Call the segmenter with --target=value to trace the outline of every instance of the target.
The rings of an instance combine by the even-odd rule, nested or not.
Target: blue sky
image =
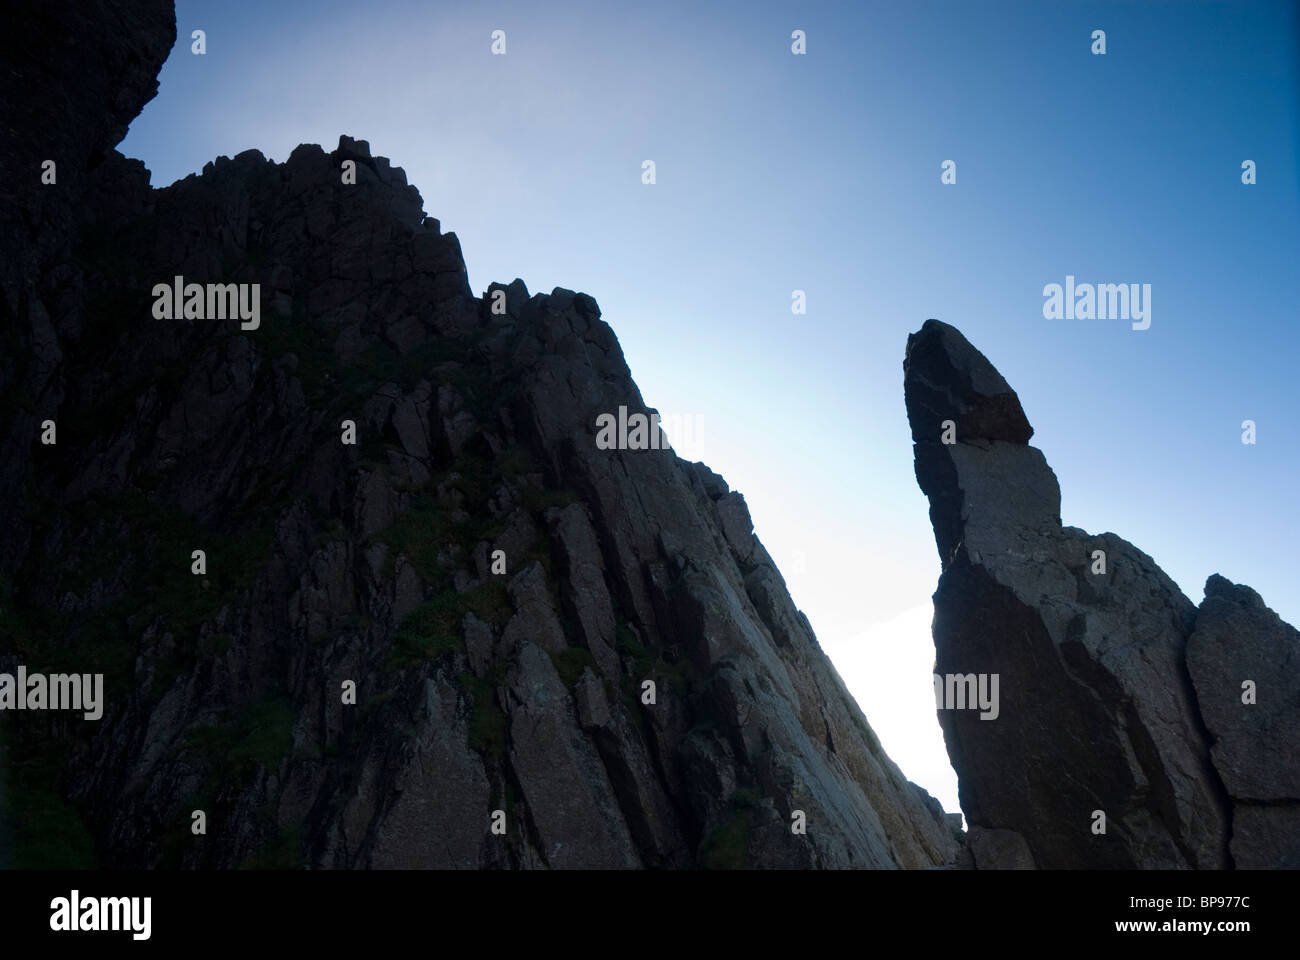
[[[958,326],[1015,387],[1062,486],[1065,523],[1119,534],[1148,552],[1196,603],[1211,572],[1251,585],[1289,622],[1300,623],[1297,486],[1300,464],[1300,327],[1296,301],[1300,259],[1298,5],[1287,2],[1002,3],[467,3],[177,3],[179,42],[162,70],[160,92],[134,123],[121,150],[145,161],[159,187],[250,147],[282,162],[301,141],[333,147],[341,133],[368,140],[421,190],[427,212],[460,237],[474,290],[521,276],[533,292],[561,286],[593,294],[616,333],[647,403],[694,426],[678,448],[715,468],[748,499],[758,532],[888,750],[905,772],[957,810],[956,792],[932,706],[929,613],[939,567],[925,500],[915,483],[901,381],[905,337],[932,316]],[[1080,282],[1151,284],[1151,329],[1135,332],[1125,320],[1044,320],[1042,288],[1070,274]],[[191,30],[206,30],[206,55],[190,53]],[[807,32],[807,55],[791,54],[792,30]],[[490,33],[505,30],[507,55],[492,56]],[[1241,444],[1242,420],[1257,422],[1257,444]],[[806,291],[807,315],[791,314],[793,290]],[[1254,160],[1258,183],[1242,185],[1241,161]],[[957,183],[940,184],[942,161],[956,162]],[[1094,29],[1106,31],[1106,55],[1090,53]],[[657,183],[641,184],[644,159],[655,160]]]

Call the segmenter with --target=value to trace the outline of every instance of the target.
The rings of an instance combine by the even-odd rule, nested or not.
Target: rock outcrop
[[[917,479],[927,498],[943,570],[934,597],[935,672],[945,684],[939,715],[970,831],[969,849],[977,867],[1199,868],[1300,866],[1300,730],[1300,638],[1250,590],[1212,575],[1199,610],[1144,552],[1111,533],[1095,535],[1061,524],[1058,481],[1039,450],[1027,444],[1033,432],[1014,391],[987,360],[953,327],[931,319],[909,339],[904,367],[906,404],[913,435]],[[972,709],[970,693],[984,677],[997,677],[995,710]]]
[[[401,170],[346,136],[333,151],[302,145],[281,165],[248,150],[163,189],[151,189],[145,168],[110,149],[147,96],[175,32],[167,4],[136,25],[108,4],[77,4],[76,23],[108,50],[96,58],[57,47],[52,69],[18,77],[25,88],[53,89],[45,111],[4,96],[8,182],[38,183],[43,152],[57,153],[58,183],[27,190],[5,214],[4,355],[0,425],[0,670],[103,672],[107,699],[99,721],[35,712],[5,715],[2,812],[17,865],[409,867],[929,867],[953,862],[958,848],[942,810],[886,757],[753,532],[743,497],[702,464],[683,462],[669,449],[606,449],[596,443],[599,416],[651,414],[594,299],[568,290],[531,296],[520,280],[473,295],[456,235],[443,233]],[[155,288],[179,283],[257,285],[257,328],[204,300],[168,318]],[[21,50],[48,16],[54,25],[73,5],[48,4],[11,22],[6,40]],[[206,835],[193,834],[193,811],[205,812]]]
[[[1300,685],[1300,634],[1271,611],[1255,591],[1214,574],[1207,582],[1194,629],[1187,643],[1187,665],[1205,726],[1211,738],[1211,758],[1232,803],[1230,855],[1236,867],[1300,866]],[[1253,706],[1243,706],[1243,684],[1248,681],[1255,687]]]

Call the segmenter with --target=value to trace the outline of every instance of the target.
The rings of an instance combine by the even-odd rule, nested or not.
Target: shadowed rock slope
[[[1011,386],[955,328],[931,319],[909,339],[904,367],[906,404],[913,435],[917,479],[926,494],[942,564],[933,625],[938,675],[999,675],[1000,710],[994,719],[969,709],[940,709],[939,716],[970,831],[969,846],[978,867],[1104,867],[1200,868],[1300,866],[1300,663],[1297,632],[1268,609],[1254,591],[1212,575],[1199,610],[1146,554],[1112,533],[1095,535],[1061,524],[1058,481],[1039,450],[1027,444],[1033,432]],[[1105,834],[1093,832],[1097,810],[1105,814]],[[1254,684],[1253,704],[1244,686]]]
[[[103,115],[113,118],[59,155],[59,181],[19,200],[4,238],[5,285],[0,472],[0,670],[103,672],[108,679],[103,719],[32,712],[4,715],[3,812],[17,865],[412,867],[926,867],[952,862],[958,849],[938,804],[904,778],[882,750],[754,534],[744,499],[711,471],[664,450],[601,450],[595,444],[599,414],[649,411],[593,298],[563,290],[531,297],[520,280],[473,296],[456,236],[442,233],[401,171],[345,136],[333,152],[302,145],[281,165],[249,150],[163,189],[151,189],[143,166],[108,149],[146,98],[175,30],[131,33],[146,72],[94,76],[32,117],[3,102],[18,177],[38,178],[43,133]],[[180,274],[186,283],[260,284],[261,327],[242,331],[238,319],[155,319],[152,288]],[[119,31],[116,6],[79,7],[110,46]],[[206,812],[207,835],[191,833],[193,810]],[[57,444],[40,442],[44,420],[57,423]],[[505,811],[505,835],[490,833],[492,811]],[[192,574],[192,550],[206,551],[206,573]],[[341,182],[345,160],[356,162],[357,183]],[[807,834],[791,832],[794,810],[806,815]],[[343,443],[344,421],[355,422],[356,444]],[[33,215],[37,201],[69,216]]]

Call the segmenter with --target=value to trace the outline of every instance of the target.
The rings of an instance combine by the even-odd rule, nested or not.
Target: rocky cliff
[[[1058,481],[1039,450],[1027,444],[1033,433],[1015,392],[987,360],[953,327],[931,319],[908,340],[904,372],[917,478],[927,497],[943,569],[934,600],[933,633],[945,695],[939,714],[970,832],[969,848],[977,867],[1160,867],[1199,868],[1300,866],[1300,637],[1248,588],[1211,575],[1198,609],[1145,553],[1112,533],[1095,535],[1061,524]],[[998,711],[970,710],[970,688],[947,680],[998,676]]]
[[[472,293],[456,236],[443,233],[401,171],[347,136],[330,152],[305,144],[279,165],[250,150],[163,189],[151,189],[146,169],[111,149],[147,98],[176,33],[169,5],[101,2],[28,8],[5,32],[4,180],[20,186],[3,208],[3,358],[0,364],[0,671],[102,672],[106,686],[101,719],[48,711],[4,714],[3,813],[15,865],[411,867],[925,867],[952,862],[958,846],[940,808],[887,758],[755,535],[743,497],[707,468],[662,449],[609,448],[597,438],[600,417],[651,414],[594,299],[562,289],[531,297],[520,280]],[[256,316],[222,300],[226,283],[255,298]],[[43,160],[56,160],[56,182],[41,182]]]

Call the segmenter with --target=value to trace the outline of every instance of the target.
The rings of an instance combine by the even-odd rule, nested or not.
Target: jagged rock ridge
[[[909,338],[904,366],[906,403],[913,434],[917,480],[927,496],[943,571],[933,600],[937,675],[997,674],[1000,678],[1000,714],[986,721],[972,710],[940,709],[939,717],[960,787],[975,864],[982,867],[1182,867],[1199,868],[1300,866],[1300,667],[1296,655],[1300,639],[1251,589],[1212,575],[1199,610],[1146,554],[1112,533],[1093,535],[1060,522],[1060,487],[1040,451],[1027,444],[1033,433],[1016,394],[989,362],[955,328],[931,319]],[[1256,703],[1243,703],[1245,680],[1257,685]],[[1098,809],[1106,814],[1106,834],[1093,833]]]
[[[74,111],[26,117],[4,100],[6,129],[20,145],[82,117],[111,119],[84,135],[98,147],[60,155],[60,184],[18,198],[26,233],[6,233],[4,324],[11,339],[0,387],[8,401],[0,425],[0,522],[5,530],[0,667],[105,672],[110,693],[101,722],[28,715],[8,727],[4,808],[19,864],[79,863],[109,866],[518,867],[922,867],[951,863],[958,848],[939,805],[904,778],[880,747],[754,533],[743,498],[709,470],[664,450],[597,450],[595,418],[623,407],[647,413],[615,338],[592,297],[563,290],[531,297],[520,280],[473,296],[457,240],[427,216],[402,171],[346,136],[332,152],[304,145],[279,165],[250,150],[158,191],[141,165],[108,149],[153,90],[150,70],[97,75],[92,61]],[[232,319],[154,319],[150,290],[180,274],[186,282],[260,284],[262,327],[246,332]],[[111,47],[118,32],[115,6],[84,4],[77,23]],[[127,59],[156,70],[175,34],[142,30]],[[13,153],[23,177],[36,177],[40,147]],[[57,445],[37,442],[43,420],[58,422]],[[192,810],[206,811],[207,836],[191,835]],[[206,550],[207,574],[191,574],[193,549]],[[506,812],[506,836],[488,832],[496,809]],[[806,812],[807,835],[791,833],[792,811]],[[355,421],[358,444],[341,443],[342,421]],[[657,703],[641,703],[643,680],[657,682]],[[35,204],[56,204],[69,216],[38,217]],[[357,163],[356,185],[340,182],[346,159]],[[344,682],[356,683],[356,706],[341,702]],[[505,552],[507,574],[492,572],[494,550]],[[495,291],[505,291],[506,314],[491,312]],[[15,75],[44,68],[15,58]]]

